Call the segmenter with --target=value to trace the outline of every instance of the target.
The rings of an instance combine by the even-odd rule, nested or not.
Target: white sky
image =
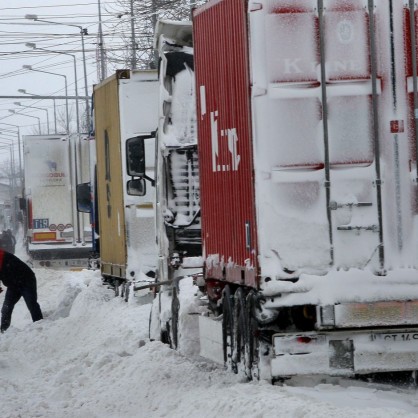
[[[81,43],[81,38],[78,28],[59,25],[46,24],[25,19],[25,14],[36,14],[38,18],[60,23],[73,24],[87,28],[89,34],[85,36],[88,90],[90,96],[93,84],[97,83],[98,77],[96,58],[98,38],[98,0],[79,0],[75,1],[55,0],[20,0],[12,2],[4,0],[0,0],[0,96],[21,95],[17,89],[24,89],[29,93],[41,95],[65,95],[65,77],[22,69],[22,65],[30,65],[35,69],[65,75],[67,79],[69,95],[74,95],[74,71],[73,60],[70,56],[34,51],[24,45],[28,42],[36,43],[37,47],[54,51],[67,52],[76,56],[77,64],[78,94],[84,95],[84,78]],[[33,134],[38,122],[34,117],[12,115],[7,111],[11,109],[40,118],[40,122],[46,133],[46,111],[15,106],[14,102],[19,102],[23,105],[49,109],[50,131],[54,134],[54,122],[53,101],[26,99],[24,94],[21,99],[0,99],[0,122],[22,126],[21,134]],[[101,0],[104,39],[107,47],[120,47],[109,33],[112,25],[121,21],[114,15],[110,14],[108,10],[116,10],[114,1]],[[0,142],[10,133],[4,133],[4,129],[14,129],[0,124]],[[56,105],[65,115],[65,100],[57,101]],[[75,119],[75,106],[73,101],[71,108]],[[83,106],[80,101],[80,115]]]

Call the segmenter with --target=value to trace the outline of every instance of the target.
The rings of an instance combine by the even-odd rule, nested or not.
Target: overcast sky
[[[28,99],[29,95],[17,92],[23,88],[29,93],[45,96],[54,95],[65,95],[65,75],[67,79],[68,95],[75,95],[74,70],[73,57],[55,52],[74,54],[77,64],[78,94],[84,95],[85,90],[80,30],[76,27],[64,26],[62,23],[83,26],[89,33],[84,37],[85,43],[88,90],[90,96],[92,87],[98,80],[97,62],[98,26],[98,0],[19,0],[11,2],[7,0],[0,0],[0,96],[22,95],[21,99],[0,98],[0,123],[6,123],[20,126],[22,134],[33,134],[38,122],[35,117],[39,117],[42,128],[46,132],[47,111],[43,110],[25,108],[14,103],[19,102],[24,106],[32,106],[49,109],[50,132],[54,134],[54,108],[52,100],[38,100]],[[116,17],[117,6],[115,1],[101,0],[104,38],[106,47],[111,47],[115,39],[109,34],[111,30],[121,20]],[[38,18],[62,24],[47,24],[25,19],[27,14],[36,14]],[[57,113],[65,114],[65,100],[56,100]],[[26,46],[27,42],[35,43],[37,48],[41,48],[56,52],[36,51]],[[6,125],[0,125],[0,140],[4,141],[5,131]],[[10,109],[31,116],[19,116],[9,113]],[[75,102],[71,101],[70,111],[75,119]],[[23,69],[23,65],[30,66],[37,71]],[[80,114],[84,105],[80,101]],[[39,71],[45,71],[56,74],[43,73]]]

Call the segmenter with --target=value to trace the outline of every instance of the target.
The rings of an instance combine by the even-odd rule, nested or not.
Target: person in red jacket
[[[0,249],[0,280],[7,288],[3,305],[1,311],[1,319],[0,330],[2,333],[9,328],[14,307],[21,297],[23,297],[32,317],[33,322],[43,319],[42,311],[37,300],[37,291],[36,276],[30,267],[13,254]],[[0,293],[3,289],[0,286]]]

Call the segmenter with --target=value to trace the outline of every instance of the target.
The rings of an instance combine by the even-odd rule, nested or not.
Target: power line
[[[75,13],[77,14],[66,14],[64,17],[62,14],[58,15],[52,15],[42,14],[42,18],[48,19],[52,18],[56,19],[65,18],[71,18],[75,17],[80,18],[88,18],[97,17],[97,14],[93,13],[89,14],[81,14]],[[24,17],[20,16],[15,16],[11,15],[9,16],[0,18],[0,23],[1,25],[3,21],[18,20],[26,21],[28,20]],[[104,16],[112,16],[116,18],[117,17],[110,13],[105,13],[101,15]],[[20,23],[14,23],[17,24],[22,24]],[[3,23],[6,24],[10,24],[8,23]]]
[[[11,10],[33,9],[50,8],[64,7],[85,6],[92,5],[96,6],[98,4],[95,2],[87,3],[80,3],[52,5],[48,5],[30,6],[10,7],[0,8],[0,11]],[[108,1],[107,0],[105,4],[112,3],[118,4],[118,2]]]

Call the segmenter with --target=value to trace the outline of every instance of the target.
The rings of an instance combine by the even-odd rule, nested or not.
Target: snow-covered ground
[[[5,334],[0,335],[0,418],[46,417],[51,418],[72,417],[76,418],[181,417],[310,417],[401,417],[418,416],[418,394],[415,388],[373,385],[346,381],[344,385],[303,383],[280,386],[273,386],[265,382],[246,383],[218,366],[201,358],[188,358],[160,343],[148,341],[148,323],[150,304],[142,305],[136,297],[126,303],[120,298],[114,298],[112,291],[103,286],[98,272],[88,271],[71,272],[37,269],[39,300],[46,317],[43,321],[32,324],[23,300],[17,304],[11,327]]]

